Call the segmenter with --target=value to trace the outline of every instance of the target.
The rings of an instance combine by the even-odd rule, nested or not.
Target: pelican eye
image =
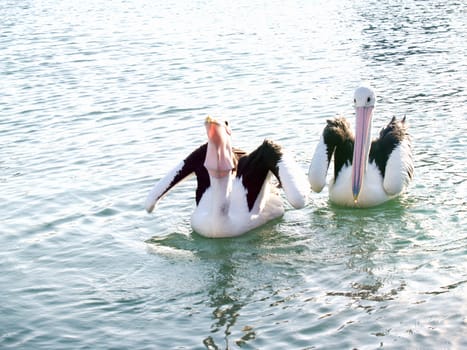
[[[225,123],[225,126],[229,126],[229,122],[227,121],[223,122]]]
[[[354,104],[356,104],[356,99],[354,97]]]
[[[371,101],[371,97],[369,96],[367,99],[367,103],[369,103]]]

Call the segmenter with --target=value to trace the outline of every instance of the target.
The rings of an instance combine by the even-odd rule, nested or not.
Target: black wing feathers
[[[279,179],[278,169],[277,165],[282,156],[281,147],[270,140],[265,140],[261,146],[251,153],[240,158],[238,163],[237,176],[238,178],[242,178],[242,182],[245,188],[248,189],[247,198],[248,206],[250,210],[253,208],[256,199],[262,188],[268,173],[270,171]]]
[[[331,120],[327,120],[327,125],[323,132],[324,143],[325,143],[327,147],[328,165],[334,152],[334,179],[336,179],[340,171],[345,164],[352,164],[353,152],[354,138],[348,122],[344,117],[338,117]]]
[[[210,184],[209,175],[206,169],[203,164],[205,159],[207,148],[207,143],[198,148],[183,160],[183,166],[177,173],[174,177],[169,185],[165,190],[159,197],[160,198],[178,183],[193,173],[195,173],[198,183],[196,193],[196,203],[198,203],[202,195],[206,189]]]
[[[375,162],[384,178],[387,161],[390,155],[400,142],[408,136],[405,122],[406,118],[405,117],[399,121],[394,117],[393,117],[387,126],[380,131],[379,138],[373,141],[370,149],[369,158],[369,162],[375,161]],[[413,175],[409,173],[410,179]]]

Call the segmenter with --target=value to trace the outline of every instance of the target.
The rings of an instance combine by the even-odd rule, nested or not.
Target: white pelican
[[[145,206],[147,211],[151,213],[159,200],[174,186],[193,172],[197,176],[196,207],[191,218],[191,225],[195,232],[207,237],[231,237],[240,235],[284,214],[284,208],[281,199],[277,193],[277,188],[270,181],[271,174],[276,177],[284,191],[287,199],[294,208],[301,208],[306,205],[309,188],[305,172],[300,169],[291,156],[287,155],[277,143],[266,140],[250,154],[231,147],[231,130],[227,121],[219,121],[208,116],[205,121],[208,142],[191,153],[155,185],[148,195]]]
[[[394,116],[387,126],[380,131],[379,138],[371,141],[371,131],[372,119],[376,96],[373,90],[368,87],[359,87],[354,94],[354,105],[356,113],[356,127],[354,136],[346,119],[341,117],[328,120],[316,149],[309,168],[308,178],[313,191],[320,192],[325,185],[327,172],[332,157],[334,154],[334,177],[329,184],[329,195],[331,201],[339,205],[355,207],[370,207],[378,205],[402,193],[413,176],[413,164],[410,138],[407,132],[405,117],[399,122]]]

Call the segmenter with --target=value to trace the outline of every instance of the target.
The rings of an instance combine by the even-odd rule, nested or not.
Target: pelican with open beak
[[[151,212],[166,193],[173,187],[191,174],[195,174],[197,179],[196,198],[196,205],[191,218],[191,225],[194,231],[201,235],[214,238],[238,236],[283,215],[285,209],[278,191],[277,182],[283,190],[286,198],[293,208],[301,208],[306,205],[309,188],[306,175],[288,153],[283,150],[281,146],[267,139],[257,148],[249,154],[231,146],[232,131],[227,121],[207,117],[204,122],[208,140],[205,144],[196,149],[165,176],[160,179],[147,196],[146,211]],[[270,181],[273,176],[277,179],[275,183]]]

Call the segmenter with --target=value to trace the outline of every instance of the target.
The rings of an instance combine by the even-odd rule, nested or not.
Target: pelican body
[[[407,132],[406,119],[397,120],[394,116],[387,126],[381,130],[378,138],[371,142],[371,126],[376,97],[374,91],[368,87],[360,87],[354,93],[354,104],[356,116],[355,133],[353,133],[347,120],[341,117],[328,120],[315,151],[309,168],[308,177],[313,191],[320,192],[325,185],[327,173],[332,158],[334,155],[334,177],[329,184],[329,194],[331,202],[344,206],[355,207],[370,207],[378,205],[401,194],[406,188],[413,176],[413,163],[410,137]]]
[[[145,206],[148,212],[152,212],[155,206],[169,190],[191,174],[195,174],[197,179],[196,198],[196,207],[191,217],[191,223],[193,230],[203,236],[214,238],[238,236],[283,215],[284,209],[282,201],[276,187],[270,181],[272,176],[276,177],[283,190],[288,201],[295,208],[303,208],[306,204],[309,188],[306,176],[291,157],[283,152],[282,148],[275,142],[266,140],[255,150],[249,154],[231,146],[231,130],[227,122],[207,117],[205,121],[208,142],[195,150],[165,176],[157,182],[148,195]]]

